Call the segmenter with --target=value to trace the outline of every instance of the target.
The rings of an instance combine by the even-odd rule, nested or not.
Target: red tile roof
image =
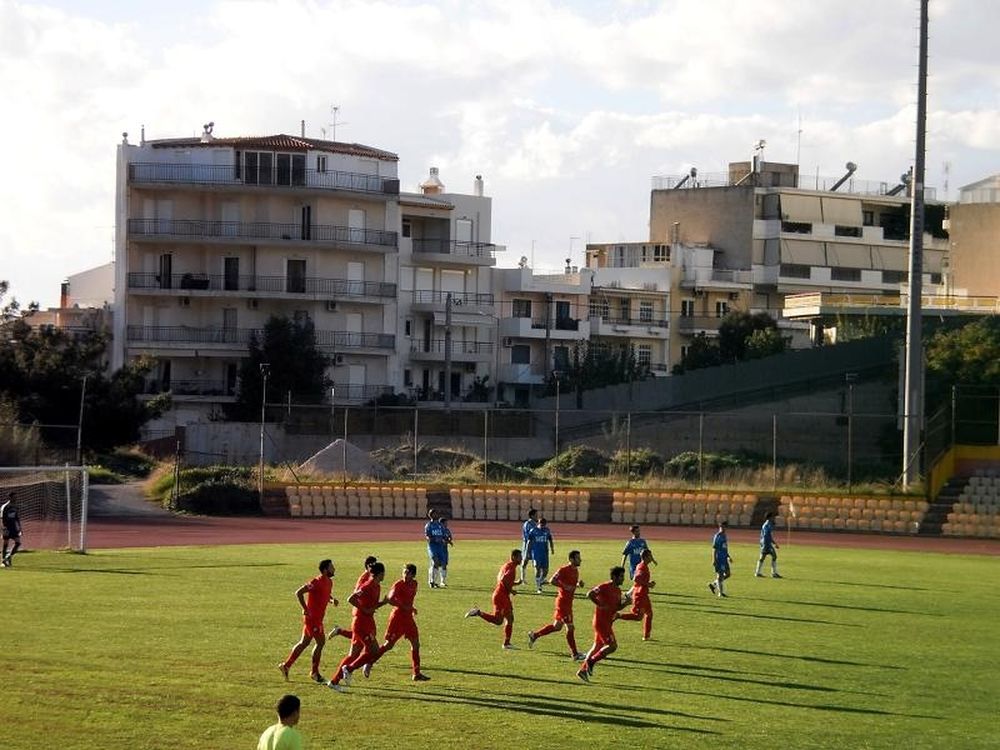
[[[172,148],[212,147],[227,146],[235,148],[244,148],[294,152],[297,151],[318,150],[393,161],[398,161],[398,154],[355,143],[345,143],[319,139],[278,134],[267,136],[216,137],[204,142],[200,137],[165,139],[148,141],[155,148]]]

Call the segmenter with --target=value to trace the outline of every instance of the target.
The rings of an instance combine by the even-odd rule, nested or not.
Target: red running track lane
[[[158,519],[108,518],[92,519],[88,524],[87,545],[89,549],[191,545],[216,545],[270,543],[337,543],[367,541],[423,540],[424,521],[419,519],[360,519],[178,516]],[[1000,541],[996,540],[793,531],[790,544],[800,545],[967,554],[1000,555]],[[452,521],[450,527],[457,541],[470,540],[510,540],[513,546],[520,546],[521,521]],[[629,537],[627,525],[555,522],[554,527],[561,540],[625,540]],[[645,525],[642,536],[651,541],[700,541],[709,546],[715,527],[686,527]],[[729,536],[733,543],[758,543],[759,531],[750,529],[730,529]],[[777,535],[779,544],[786,544],[786,534],[782,531]]]

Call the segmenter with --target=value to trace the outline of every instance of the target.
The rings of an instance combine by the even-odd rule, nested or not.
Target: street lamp
[[[270,363],[261,363],[259,366],[262,377],[262,390],[260,420],[259,470],[258,480],[259,500],[262,507],[263,505],[264,491],[264,445],[265,429],[266,407],[266,391],[269,374]]]

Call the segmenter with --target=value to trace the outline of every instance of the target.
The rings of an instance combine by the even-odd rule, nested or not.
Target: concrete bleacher
[[[407,518],[423,518],[427,511],[427,489],[422,487],[370,485],[291,485],[284,488],[291,517],[314,517]]]
[[[712,526],[724,520],[731,526],[750,526],[758,498],[755,494],[733,493],[703,493],[672,491],[643,491],[620,490],[613,493],[611,522],[629,524],[646,524]]]
[[[991,468],[978,470],[970,477],[942,526],[942,533],[946,536],[963,536],[983,538],[1000,538],[1000,469]]]
[[[456,519],[467,520],[523,520],[531,508],[537,509],[540,516],[552,521],[571,522],[585,522],[589,521],[590,490],[571,488],[566,489],[515,487],[499,487],[473,488],[450,488],[451,516]]]
[[[777,522],[779,526],[788,526],[792,528],[831,531],[847,531],[910,534],[917,534],[929,506],[925,500],[894,498],[856,497],[836,497],[817,495],[781,495],[779,502]]]

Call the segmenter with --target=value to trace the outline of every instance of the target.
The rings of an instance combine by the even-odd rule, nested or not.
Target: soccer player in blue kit
[[[713,563],[716,574],[715,580],[707,585],[710,591],[720,597],[726,597],[724,590],[724,582],[731,574],[730,565],[732,560],[728,552],[728,543],[726,532],[728,526],[727,522],[721,521],[712,542],[713,552]]]
[[[550,551],[554,554],[554,540],[545,518],[541,518],[536,526],[529,533],[529,542],[531,557],[535,570],[536,593],[542,593],[542,586],[546,581],[548,572]]]
[[[538,510],[533,508],[529,510],[527,518],[522,527],[522,560],[519,579],[514,582],[516,584],[523,584],[527,566],[530,560],[531,545],[530,544],[530,533],[537,525]]]
[[[771,556],[771,574],[774,579],[783,577],[778,573],[777,566],[777,559],[776,550],[779,546],[773,538],[773,520],[775,516],[775,512],[768,512],[761,528],[760,537],[760,556],[756,566],[755,577],[764,577],[761,571],[765,557]]]
[[[433,509],[428,512],[429,520],[424,529],[427,546],[429,562],[428,575],[428,584],[430,588],[439,588],[438,578],[441,573],[441,567],[446,558],[446,547],[444,530]]]
[[[628,565],[629,575],[630,579],[634,579],[636,568],[641,561],[642,551],[649,548],[647,542],[640,535],[641,531],[639,525],[633,525],[629,528],[633,538],[628,540],[622,552],[622,568]],[[655,565],[657,564],[656,560],[651,557],[651,562]]]

